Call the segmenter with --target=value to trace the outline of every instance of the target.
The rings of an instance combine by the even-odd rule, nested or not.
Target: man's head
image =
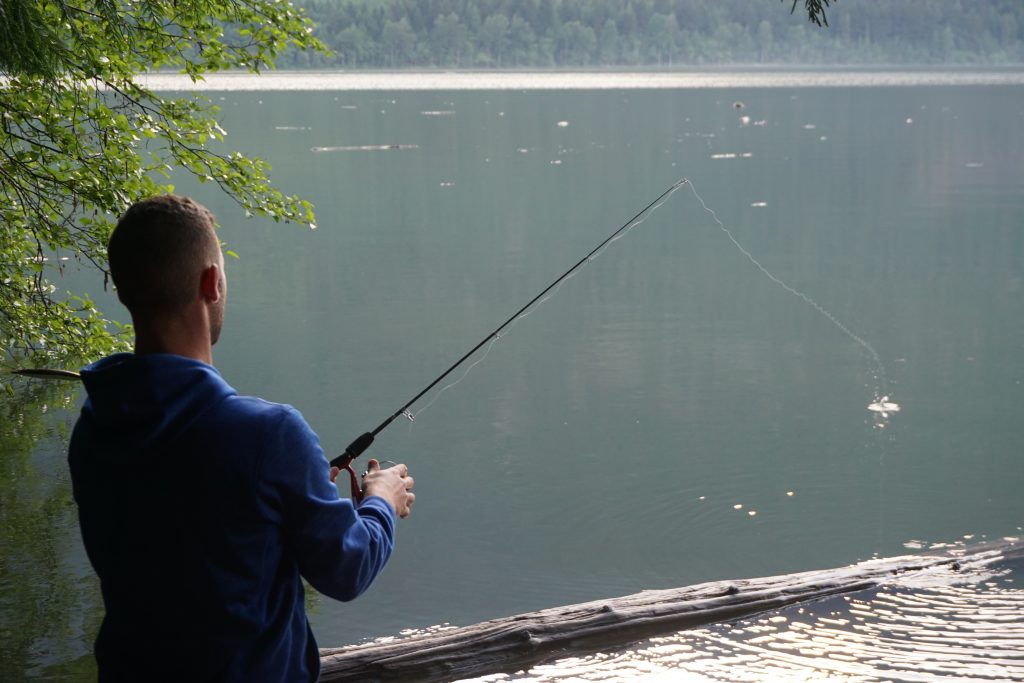
[[[217,342],[223,322],[224,298],[226,291],[222,254],[214,229],[214,217],[206,208],[188,198],[171,195],[162,195],[140,201],[131,206],[119,221],[109,241],[108,250],[111,275],[121,301],[129,310],[137,326],[179,317],[198,301],[207,301],[210,312],[211,344]]]

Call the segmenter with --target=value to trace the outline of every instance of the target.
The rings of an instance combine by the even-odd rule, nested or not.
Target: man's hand
[[[415,500],[415,495],[412,491],[414,480],[409,474],[408,466],[399,464],[387,469],[381,469],[379,463],[375,458],[368,461],[367,471],[363,476],[363,487],[364,495],[382,497],[390,503],[400,518],[405,518],[409,515],[411,507]]]

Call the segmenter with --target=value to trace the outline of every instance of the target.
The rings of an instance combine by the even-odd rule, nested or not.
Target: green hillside
[[[1000,64],[1024,62],[1024,1],[1012,0],[834,0],[826,10],[827,27],[810,23],[802,1],[795,9],[789,0],[544,0],[306,0],[302,4],[318,26],[318,34],[335,52],[333,57],[303,54],[291,55],[278,65],[287,67],[398,68],[501,68],[700,65],[705,64]]]

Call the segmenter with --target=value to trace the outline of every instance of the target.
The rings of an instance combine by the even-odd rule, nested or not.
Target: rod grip
[[[366,451],[373,442],[375,437],[371,432],[367,432],[361,435],[348,445],[344,452],[330,461],[330,466],[335,467],[344,468],[350,464],[353,460]]]

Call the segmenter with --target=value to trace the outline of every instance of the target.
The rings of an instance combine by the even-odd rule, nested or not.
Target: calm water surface
[[[318,230],[248,219],[210,188],[179,182],[215,210],[228,246],[242,257],[227,264],[231,288],[227,327],[214,359],[237,389],[298,406],[332,452],[381,422],[486,334],[676,180],[685,176],[759,270],[685,187],[506,334],[457,386],[414,405],[415,423],[401,418],[379,436],[374,455],[410,463],[418,483],[416,513],[400,526],[398,552],[374,590],[350,605],[318,600],[311,619],[320,644],[337,645],[443,623],[461,624],[549,606],[703,581],[804,571],[933,546],[1018,535],[1024,519],[1020,490],[1024,477],[1024,308],[1024,86],[1017,82],[803,84],[738,81],[718,87],[576,90],[321,90],[313,92],[210,91],[233,146],[271,161],[278,186],[316,202]],[[765,660],[739,625],[681,634],[671,647],[648,643],[638,674],[690,671],[699,680],[737,680],[724,672],[743,657]],[[902,641],[881,627],[830,641],[854,663],[830,669],[790,657],[778,676],[879,680],[889,677],[872,663]],[[1021,599],[1011,574],[990,586],[857,597],[884,616],[906,599],[924,601],[941,621],[948,600],[965,607]],[[92,603],[58,635],[27,648],[32,672],[85,655],[97,608]],[[70,506],[53,530],[61,574],[90,586]],[[754,621],[786,639],[823,636],[829,622],[782,613]],[[31,461],[36,468],[62,468],[61,441],[41,443]],[[612,652],[578,663],[588,674],[536,673],[562,680],[598,675]],[[882,393],[902,407],[886,419],[866,409]],[[1003,678],[1024,678],[1020,656],[1003,658]],[[985,649],[988,629],[961,633],[969,649]],[[1021,643],[1024,626],[1001,622]]]

